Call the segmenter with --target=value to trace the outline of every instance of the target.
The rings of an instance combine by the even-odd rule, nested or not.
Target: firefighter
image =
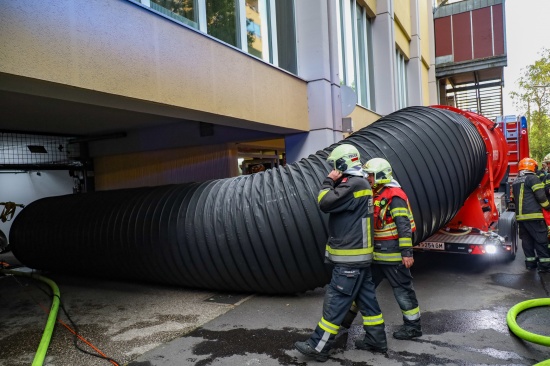
[[[547,154],[543,159],[542,165],[546,173],[545,178],[540,180],[544,185],[544,190],[546,196],[550,203],[550,170],[549,172],[550,166],[550,154]],[[548,246],[549,251],[550,249],[550,211],[543,210],[543,215],[547,226]]]
[[[512,184],[512,188],[516,203],[516,217],[519,224],[519,233],[525,257],[526,269],[538,269],[539,272],[550,272],[550,256],[547,238],[547,229],[542,210],[550,210],[550,204],[544,192],[544,185],[540,180],[535,173],[537,165],[536,161],[530,158],[524,158],[519,162],[518,167],[519,172],[517,177]]]
[[[395,339],[406,340],[422,336],[419,306],[413,284],[410,269],[414,262],[413,255],[412,234],[416,229],[408,198],[398,182],[394,179],[391,166],[387,160],[380,158],[369,159],[362,169],[368,174],[367,179],[373,188],[374,196],[374,262],[372,268],[374,282],[377,287],[385,277],[392,287],[396,299],[401,309],[404,323],[393,335]],[[357,312],[353,305],[342,324],[345,328],[349,328]]]
[[[308,340],[294,344],[298,351],[321,362],[326,361],[342,322],[353,301],[356,300],[363,317],[363,323],[366,334],[363,341],[367,349],[376,352],[387,352],[387,344],[384,320],[375,293],[375,287],[372,280],[371,265],[373,254],[373,219],[372,190],[362,171],[359,152],[352,144],[342,144],[335,148],[326,160],[333,169],[324,180],[318,196],[318,202],[320,210],[329,214],[328,221],[329,238],[325,250],[325,260],[333,265],[331,281],[327,287],[323,305],[323,316]]]
[[[537,177],[539,178],[541,182],[545,182],[548,171],[547,163],[543,161],[541,165],[542,165],[541,169],[537,169],[536,172]]]
[[[546,174],[545,178],[543,182],[545,183],[545,192],[548,199],[550,200],[550,154],[547,154],[543,159],[543,164],[546,164]]]

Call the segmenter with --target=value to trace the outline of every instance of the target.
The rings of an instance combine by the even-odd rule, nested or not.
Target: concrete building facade
[[[94,180],[88,187],[100,190],[224,178],[242,174],[243,161],[267,162],[266,167],[279,165],[284,151],[289,163],[341,140],[348,133],[366,126],[382,116],[407,106],[437,104],[432,6],[430,0],[224,0],[62,0],[53,2],[22,0],[15,2],[5,2],[0,17],[0,99],[3,139],[1,170],[31,170],[68,169],[75,180]],[[68,154],[63,156],[35,162],[36,155],[27,156],[25,136],[45,136],[67,139],[57,149]],[[20,137],[17,143],[8,139],[15,134]],[[9,174],[2,174],[1,180],[9,179]]]

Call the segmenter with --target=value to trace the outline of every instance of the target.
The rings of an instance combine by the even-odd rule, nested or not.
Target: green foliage
[[[537,60],[531,65],[522,70],[522,76],[517,80],[518,90],[510,93],[517,107],[525,111],[525,115],[529,123],[529,141],[531,157],[539,161],[550,152],[550,49],[545,48],[540,52],[541,58]]]

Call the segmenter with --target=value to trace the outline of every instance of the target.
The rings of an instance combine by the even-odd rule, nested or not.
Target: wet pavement
[[[46,274],[58,284],[64,304],[82,334],[108,356],[127,366],[234,365],[295,365],[318,364],[293,349],[293,342],[306,339],[320,318],[324,292],[322,288],[291,296],[275,296],[219,293],[148,284],[141,284]],[[354,348],[354,341],[364,335],[359,316],[348,332],[341,333],[326,365],[362,366],[367,365],[532,365],[550,358],[550,348],[521,340],[510,332],[506,324],[506,315],[510,307],[521,301],[549,296],[550,274],[541,275],[524,269],[522,252],[512,263],[457,255],[441,255],[417,252],[413,275],[422,313],[423,337],[410,341],[394,340],[390,334],[401,325],[400,311],[387,282],[383,282],[377,293],[385,318],[389,350],[387,355],[375,354]],[[31,363],[45,322],[45,313],[36,302],[49,306],[48,296],[27,280],[0,277],[0,366],[27,365]],[[111,365],[108,361],[87,355],[74,349],[72,334],[58,324],[44,365]],[[550,336],[550,307],[528,309],[518,316],[517,323],[530,332]]]

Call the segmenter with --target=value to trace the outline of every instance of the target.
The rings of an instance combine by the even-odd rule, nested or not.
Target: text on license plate
[[[445,248],[444,243],[442,242],[421,242],[420,244],[419,242],[419,247],[422,248],[436,250],[444,250]]]

